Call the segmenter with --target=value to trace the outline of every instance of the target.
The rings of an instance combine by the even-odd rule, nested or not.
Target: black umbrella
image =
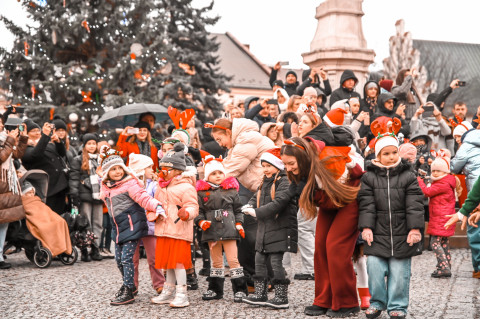
[[[124,105],[119,108],[109,111],[102,115],[98,122],[99,123],[105,123],[113,127],[122,127],[131,126],[138,122],[140,114],[149,112],[153,114],[155,117],[156,122],[162,121],[168,119],[169,117],[167,112],[167,108],[159,104],[154,104],[136,103],[134,104],[128,104]]]

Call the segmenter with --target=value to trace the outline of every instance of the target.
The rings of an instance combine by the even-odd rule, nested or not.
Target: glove
[[[189,213],[183,208],[181,208],[178,212],[177,214],[179,218],[183,221],[187,221],[189,218]]]
[[[245,232],[243,226],[242,227],[241,223],[236,223],[236,228],[242,238],[245,238]]]
[[[157,206],[156,212],[155,212],[157,217],[160,216],[165,217],[163,218],[167,218],[165,211],[162,206],[158,205],[160,206]]]
[[[252,205],[248,204],[245,205],[241,207],[241,211],[244,212],[245,209],[252,208]]]
[[[243,213],[247,215],[249,215],[253,217],[256,217],[256,213],[254,208],[244,208],[246,209],[242,210]]]
[[[201,227],[203,231],[205,231],[210,228],[211,224],[211,221],[203,220],[202,219],[199,223],[200,229]]]

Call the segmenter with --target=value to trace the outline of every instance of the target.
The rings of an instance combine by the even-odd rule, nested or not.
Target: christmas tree
[[[2,51],[4,57],[0,65],[5,75],[4,87],[13,93],[13,103],[28,105],[50,104],[57,107],[82,108],[92,113],[102,113],[105,108],[118,107],[129,102],[158,103],[168,106],[172,105],[179,108],[218,109],[219,105],[214,97],[218,90],[228,90],[225,83],[229,79],[218,70],[217,44],[214,38],[210,37],[205,27],[216,23],[218,17],[211,18],[207,16],[213,5],[202,8],[193,8],[190,0],[146,0],[138,1],[116,0],[29,0],[21,2],[34,26],[24,30],[3,16],[0,18],[17,39],[11,52]]]

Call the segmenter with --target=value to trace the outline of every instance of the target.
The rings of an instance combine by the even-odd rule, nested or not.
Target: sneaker
[[[151,302],[157,304],[168,304],[174,299],[175,295],[175,286],[171,284],[165,283],[162,291],[158,296],[151,298]]]
[[[343,318],[348,317],[356,313],[360,312],[360,307],[356,306],[358,307],[345,308],[341,308],[336,311],[329,309],[326,314],[328,316],[332,318]]]
[[[7,263],[3,261],[1,262],[0,263],[0,269],[7,269],[11,268],[11,264],[9,263]]]
[[[314,274],[304,274],[298,273],[294,275],[294,280],[314,280]]]
[[[431,275],[431,277],[436,278],[448,278],[452,276],[451,271],[447,269],[443,270],[435,270]]]
[[[390,319],[405,319],[406,315],[406,314],[401,311],[393,311],[389,313]]]
[[[175,294],[174,299],[169,303],[170,307],[175,308],[181,308],[186,307],[190,305],[188,300],[187,291],[187,286],[185,285],[177,285]]]
[[[316,305],[311,305],[313,306],[309,306],[305,307],[304,313],[309,316],[318,316],[325,315],[329,309],[328,308],[324,308]]]
[[[374,319],[380,316],[382,312],[382,311],[373,307],[368,308],[365,313],[366,314],[366,318],[370,319]]]

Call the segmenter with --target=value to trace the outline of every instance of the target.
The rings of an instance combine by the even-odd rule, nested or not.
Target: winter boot
[[[247,285],[242,266],[238,268],[234,268],[230,269],[231,279],[233,292],[234,294],[234,302],[239,303],[241,303],[243,298],[247,297],[248,293]]]
[[[110,305],[115,306],[129,304],[134,302],[135,300],[134,296],[133,295],[133,289],[130,288],[126,286],[123,287],[125,288],[121,291],[118,291],[121,293],[115,299],[111,301]]]
[[[103,258],[100,254],[100,252],[97,246],[93,244],[91,246],[91,253],[90,251],[91,260],[98,261],[104,260],[103,259]]]
[[[189,306],[189,303],[187,293],[187,285],[177,285],[176,287],[176,291],[174,299],[170,302],[170,307],[175,308],[180,308]]]
[[[201,245],[200,243],[200,247],[202,254],[202,258],[203,266],[201,270],[200,270],[198,274],[201,276],[209,276],[211,267],[210,254],[208,247],[208,246],[202,243]]]
[[[288,297],[288,285],[290,284],[290,280],[288,279],[274,279],[273,282],[274,287],[275,291],[275,297],[265,302],[265,306],[268,306],[277,309],[285,309],[289,308]]]
[[[88,250],[86,247],[81,249],[81,261],[84,262],[89,262],[91,261],[90,256],[88,252]]]
[[[158,296],[151,298],[151,302],[157,304],[168,304],[174,299],[175,293],[175,285],[167,282],[165,282],[163,288],[162,292]]]
[[[242,302],[249,304],[255,305],[259,305],[263,306],[267,300],[268,299],[267,292],[267,282],[266,278],[254,276],[254,280],[255,292],[254,294],[242,299]]]
[[[209,283],[208,287],[207,292],[203,294],[202,299],[205,300],[223,299],[224,285],[225,278],[224,275],[224,269],[216,268],[212,268],[210,272],[210,276],[206,279]]]
[[[371,296],[368,288],[358,288],[358,293],[360,297],[361,303],[361,307],[360,305],[361,310],[365,310],[369,308],[370,306],[370,300]]]
[[[123,295],[123,292],[126,286],[122,284],[122,285],[117,293],[115,294],[114,299],[111,300],[112,302],[118,298],[122,293]]]
[[[187,279],[186,277],[187,283],[188,290],[197,290],[198,288],[198,283],[197,276],[195,272],[195,270],[194,268],[192,273],[187,273]]]

